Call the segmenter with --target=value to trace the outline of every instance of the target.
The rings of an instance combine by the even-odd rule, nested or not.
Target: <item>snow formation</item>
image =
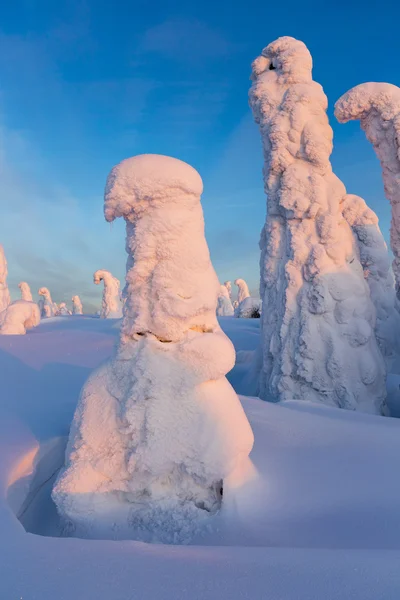
[[[262,304],[261,300],[257,298],[249,296],[243,300],[236,308],[234,312],[235,312],[235,317],[240,318],[259,318],[261,314]]]
[[[107,270],[97,270],[94,274],[93,279],[95,284],[98,285],[103,281],[104,283],[104,287],[102,299],[102,308],[100,314],[100,318],[122,318],[122,302],[120,288],[120,281]]]
[[[78,295],[74,295],[72,298],[72,302],[73,304],[72,309],[72,313],[80,315],[83,314],[83,310],[82,303],[79,296]]]
[[[327,99],[321,86],[312,80],[312,58],[304,43],[284,36],[266,47],[252,65],[252,86],[250,92],[250,103],[255,121],[259,125],[264,149],[264,179],[267,198],[267,219],[261,234],[260,293],[265,309],[262,315],[262,363],[259,392],[262,398],[275,401],[294,399],[310,400],[349,409],[381,414],[385,406],[385,365],[375,337],[375,312],[350,227],[343,217],[340,204],[346,195],[344,184],[333,174],[329,158],[332,150],[332,132],[326,115]]]
[[[36,326],[40,323],[40,313],[38,305],[34,302],[22,300],[17,300],[10,304],[0,315],[0,335],[24,335],[28,329],[30,329]]]
[[[232,292],[232,285],[230,280],[224,282],[224,286],[227,288],[228,292],[229,298],[231,298]]]
[[[29,284],[26,282],[21,282],[17,285],[21,291],[21,299],[27,301],[32,302],[33,300],[31,290]]]
[[[376,324],[375,331],[379,346],[387,364],[388,369],[392,367],[394,361],[399,358],[400,350],[399,342],[400,324],[400,315],[396,307],[396,297],[393,272],[391,266],[387,246],[378,224],[378,217],[366,204],[362,198],[348,193],[342,203],[342,211],[344,217],[352,229],[358,246],[359,259],[364,271],[364,276],[368,284],[372,300],[376,310]]]
[[[238,289],[237,302],[238,306],[244,299],[250,297],[250,294],[248,286],[244,279],[236,279],[234,283],[237,285]]]
[[[6,259],[3,246],[0,243],[0,312],[4,311],[7,308],[11,301],[9,290],[7,284],[7,278],[8,272]]]
[[[52,301],[51,295],[49,290],[45,287],[41,287],[38,291],[39,296],[43,296],[39,301],[39,305],[41,316],[46,318],[53,317],[58,312],[58,308],[57,304]]]
[[[393,267],[397,291],[400,286],[400,88],[387,83],[364,83],[353,88],[342,96],[335,105],[335,115],[339,122],[343,123],[353,120],[359,120],[381,163],[385,193],[391,204],[392,211],[391,232],[391,246],[394,256]]]
[[[187,541],[208,515],[216,512],[221,505],[223,480],[241,466],[252,448],[253,435],[237,395],[224,376],[234,366],[235,354],[232,344],[219,327],[216,312],[219,284],[211,262],[204,234],[204,222],[200,199],[203,186],[199,174],[190,166],[173,158],[155,155],[142,155],[123,161],[111,171],[106,184],[104,211],[107,222],[122,216],[126,222],[126,249],[128,254],[125,293],[126,299],[119,346],[114,357],[91,375],[83,389],[72,427],[66,455],[66,464],[52,492],[59,512],[75,535],[87,537],[135,537],[146,540],[170,542]]]
[[[230,297],[229,291],[225,283],[224,285],[220,285],[220,290],[218,295],[217,310],[217,316],[233,316],[234,312],[233,306]]]

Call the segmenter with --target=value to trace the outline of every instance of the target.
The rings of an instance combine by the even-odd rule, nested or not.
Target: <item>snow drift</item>
[[[335,105],[335,115],[339,122],[343,123],[353,120],[359,120],[381,163],[385,193],[391,204],[392,211],[391,232],[391,247],[394,255],[393,268],[398,291],[400,286],[400,88],[387,83],[366,83],[354,87],[340,98]]]
[[[6,309],[11,302],[9,290],[7,284],[7,278],[8,272],[6,259],[3,246],[0,243],[0,312]]]
[[[26,331],[36,326],[40,323],[40,311],[38,305],[33,302],[22,300],[17,300],[10,304],[0,315],[0,335],[24,335]]]
[[[79,296],[78,295],[74,295],[72,298],[73,307],[72,308],[72,313],[80,315],[83,314],[83,310],[82,303]]]
[[[21,292],[21,299],[27,301],[32,302],[33,300],[31,290],[29,284],[26,282],[19,282],[18,286]]]
[[[128,253],[125,294],[126,299],[119,346],[114,357],[92,374],[83,389],[70,434],[65,466],[53,490],[53,496],[62,517],[75,535],[89,537],[127,537],[135,537],[151,541],[180,542],[189,540],[197,528],[221,507],[223,480],[235,472],[250,452],[253,442],[252,431],[237,396],[224,376],[234,365],[235,354],[232,344],[219,327],[216,317],[216,308],[219,284],[211,263],[204,233],[204,222],[200,199],[203,186],[199,174],[190,166],[173,158],[155,155],[143,155],[125,160],[112,170],[107,180],[104,209],[106,221],[122,216],[126,222],[126,249]]]
[[[250,92],[250,103],[255,121],[259,125],[264,149],[264,179],[267,198],[267,219],[261,234],[261,268],[260,293],[265,309],[262,316],[262,362],[259,392],[262,398],[275,401],[294,399],[310,400],[349,409],[381,414],[385,405],[385,365],[375,337],[375,312],[350,227],[343,217],[340,204],[346,195],[345,187],[333,173],[329,158],[332,150],[332,133],[326,114],[327,100],[321,86],[312,80],[312,58],[304,43],[284,36],[266,47],[252,65],[252,86]]]
[[[103,281],[104,285],[102,300],[102,308],[100,314],[100,318],[122,318],[122,305],[120,287],[120,281],[107,270],[97,270],[94,274],[93,279],[95,284],[98,285]]]

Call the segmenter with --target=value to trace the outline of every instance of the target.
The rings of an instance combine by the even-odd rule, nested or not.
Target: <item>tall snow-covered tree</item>
[[[33,301],[31,290],[29,284],[23,281],[18,284],[18,286],[21,292],[21,299],[27,301]]]
[[[219,327],[216,312],[219,283],[211,263],[204,232],[204,223],[200,197],[203,187],[201,178],[193,168],[179,160],[159,155],[142,155],[123,161],[111,171],[106,186],[104,210],[107,222],[122,216],[126,222],[126,249],[128,254],[125,293],[126,299],[119,343],[115,356],[90,376],[82,391],[68,443],[66,465],[53,489],[53,497],[63,519],[70,523],[76,535],[95,537],[130,537],[171,542],[185,541],[221,507],[223,480],[241,467],[253,444],[252,431],[237,396],[224,375],[234,366],[235,356],[233,345]]]
[[[7,283],[7,278],[8,272],[6,259],[3,246],[0,243],[0,313],[7,308],[11,301],[10,295]]]
[[[234,309],[231,301],[229,292],[226,284],[222,284],[224,285],[220,285],[220,290],[218,295],[217,310],[217,316],[233,316],[234,312]]]
[[[237,302],[238,305],[245,299],[250,297],[250,294],[248,286],[245,280],[238,278],[240,279],[236,279],[234,283],[238,287]]]
[[[346,195],[344,184],[333,174],[329,158],[332,150],[332,133],[326,113],[327,100],[321,86],[312,80],[312,57],[303,42],[284,36],[266,47],[252,65],[252,86],[250,92],[250,103],[255,121],[259,125],[264,151],[264,181],[267,198],[267,215],[260,242],[261,258],[260,294],[265,308],[262,314],[262,363],[259,392],[262,398],[271,400],[304,399],[349,409],[381,414],[385,409],[385,364],[375,336],[375,312],[350,226],[342,216],[341,203]]]
[[[97,270],[94,274],[93,279],[95,284],[98,285],[103,281],[104,285],[102,300],[102,308],[100,314],[100,318],[106,319],[109,318],[122,318],[122,310],[123,304],[120,289],[120,281],[107,270]]]
[[[72,298],[72,304],[73,302],[72,309],[72,313],[80,315],[83,314],[83,310],[82,303],[79,296],[78,295],[74,295]]]
[[[38,293],[41,298],[39,301],[39,308],[41,313],[41,317],[47,318],[55,316],[58,311],[58,307],[56,303],[53,302],[49,289],[45,287],[41,287],[38,292]]]

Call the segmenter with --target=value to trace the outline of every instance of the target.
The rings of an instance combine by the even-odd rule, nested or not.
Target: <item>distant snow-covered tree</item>
[[[8,272],[6,259],[3,246],[0,243],[0,313],[7,308],[11,301],[9,290],[7,284],[7,278]]]
[[[97,286],[103,281],[104,285],[102,301],[102,307],[100,317],[104,319],[111,318],[122,318],[122,308],[123,304],[121,296],[120,285],[119,280],[112,275],[108,270],[98,270],[93,274],[94,282]]]

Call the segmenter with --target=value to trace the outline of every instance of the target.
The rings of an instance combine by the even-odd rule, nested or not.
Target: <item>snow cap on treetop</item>
[[[382,83],[370,82],[355,86],[339,98],[335,105],[335,116],[339,122],[345,123],[351,120],[362,119],[367,116],[370,111],[374,110],[381,114],[383,120],[388,121],[393,119],[400,114],[400,88],[394,85],[387,83]]]
[[[271,78],[279,83],[298,83],[311,81],[312,77],[312,56],[304,43],[294,38],[287,36],[279,38],[263,49],[261,54],[253,61],[251,79],[255,79],[261,76]]]
[[[150,206],[159,206],[167,201],[180,203],[182,194],[186,197],[191,196],[198,198],[204,189],[201,177],[195,169],[181,160],[166,156],[153,154],[144,154],[125,159],[113,168],[108,177],[105,192],[104,213],[106,220],[110,222],[119,216],[126,217],[142,213]]]

